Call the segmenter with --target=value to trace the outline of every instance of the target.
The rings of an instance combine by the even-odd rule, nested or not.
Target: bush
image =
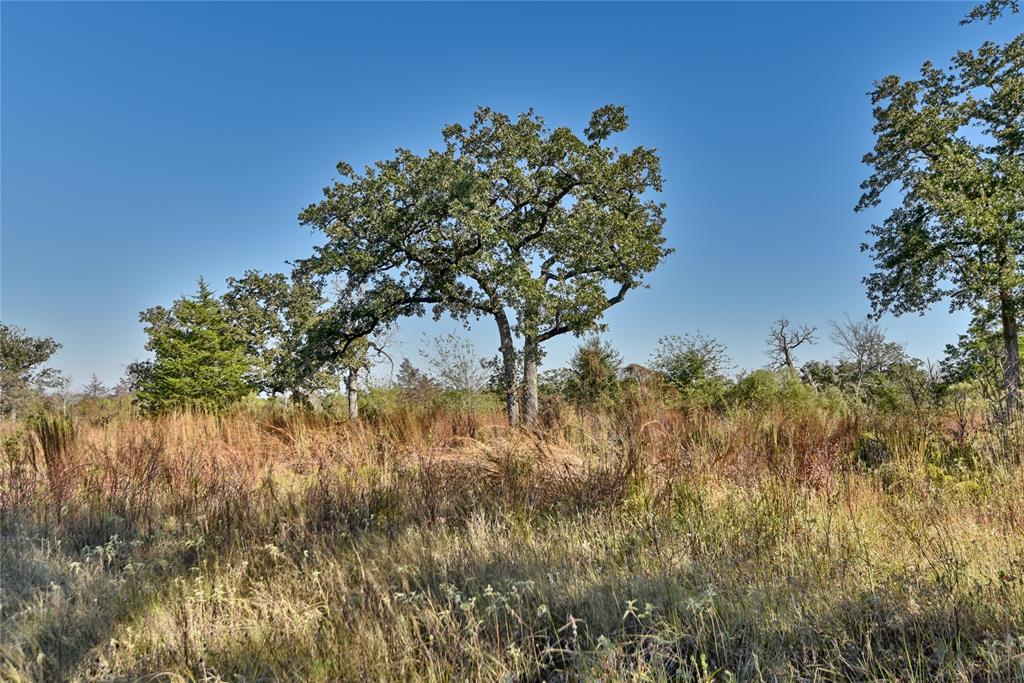
[[[732,383],[726,375],[730,362],[724,346],[713,338],[698,333],[681,336],[672,335],[659,339],[657,349],[651,359],[651,366],[663,375],[668,383],[680,391],[681,402],[699,407],[723,407]]]
[[[827,387],[822,390],[817,390],[786,369],[775,371],[761,369],[749,373],[740,377],[728,393],[727,400],[731,405],[754,409],[761,409],[775,406],[794,411],[820,409],[834,415],[845,415],[849,410],[843,394],[834,387]]]

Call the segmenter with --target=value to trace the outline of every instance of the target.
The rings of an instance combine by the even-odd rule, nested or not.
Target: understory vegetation
[[[264,402],[213,414],[45,416],[5,426],[0,484],[1,679],[8,680],[510,680],[1012,680],[1024,677],[1024,515],[1017,429],[982,421],[980,411],[935,407],[926,413],[838,409],[828,401],[776,399],[715,409],[664,400],[664,392],[638,382],[620,384],[615,402],[589,407],[548,399],[536,430],[510,429],[498,401],[475,404],[369,396],[360,421]]]

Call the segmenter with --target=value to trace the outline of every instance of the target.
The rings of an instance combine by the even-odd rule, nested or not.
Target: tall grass
[[[474,415],[398,404],[353,424],[291,409],[246,410],[220,417],[193,414],[72,424],[55,419],[5,427],[0,498],[0,680],[518,680],[1024,680],[1024,518],[1021,471],[985,454],[991,440],[982,427],[942,415],[927,419],[839,415],[813,406],[682,412],[636,395],[593,414],[553,405],[539,431],[509,430],[497,411]]]

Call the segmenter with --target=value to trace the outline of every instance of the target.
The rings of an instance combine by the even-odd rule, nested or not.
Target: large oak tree
[[[600,328],[604,311],[622,301],[669,253],[662,234],[664,206],[648,196],[662,188],[660,162],[654,150],[641,146],[624,153],[607,140],[628,127],[624,108],[608,105],[594,112],[582,138],[565,127],[550,129],[531,111],[515,118],[480,107],[469,126],[453,125],[444,128],[444,149],[421,155],[400,148],[393,159],[378,162],[359,173],[343,162],[337,166],[341,177],[324,190],[324,199],[303,211],[299,220],[324,232],[328,241],[299,266],[315,274],[339,273],[363,293],[357,306],[337,307],[310,338],[323,360],[344,351],[354,338],[373,332],[376,325],[400,315],[421,314],[431,305],[436,316],[446,312],[461,320],[486,316],[495,322],[500,342],[508,417],[512,424],[519,422],[517,370],[521,364],[525,422],[537,419],[537,374],[545,342],[566,332],[578,335]]]
[[[865,159],[875,172],[861,185],[864,192],[857,207],[859,211],[880,204],[885,190],[896,185],[903,199],[883,222],[868,231],[873,240],[863,247],[872,253],[876,269],[865,280],[875,312],[890,311],[897,314],[922,310],[945,298],[953,309],[968,309],[981,316],[989,309],[999,316],[1005,353],[1004,384],[1009,410],[1018,411],[1021,404],[1018,329],[1024,293],[1024,40],[1024,33],[1003,45],[987,42],[976,50],[959,52],[946,70],[925,62],[918,79],[904,80],[892,74],[878,82],[872,94],[877,142]],[[995,7],[970,18],[983,18],[1001,9]]]

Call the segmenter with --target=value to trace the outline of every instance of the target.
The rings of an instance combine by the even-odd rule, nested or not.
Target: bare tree
[[[88,383],[82,387],[81,393],[85,398],[96,399],[104,398],[110,395],[110,391],[102,382],[94,372]]]
[[[486,369],[472,342],[468,339],[450,333],[435,338],[430,346],[420,352],[430,367],[433,380],[445,390],[472,395],[483,391],[486,387],[488,376]]]
[[[796,374],[793,351],[803,344],[814,344],[816,328],[809,326],[802,326],[790,329],[790,321],[782,315],[770,328],[770,335],[767,341],[767,354],[773,369],[779,369],[785,367],[792,373]]]
[[[853,321],[847,316],[844,324],[830,319],[831,339],[840,349],[836,359],[850,366],[854,372],[855,387],[859,390],[865,378],[874,373],[887,371],[906,359],[905,348],[899,343],[887,341],[884,329],[875,321],[868,318],[861,321]]]
[[[72,378],[59,372],[52,384],[54,391],[54,399],[59,404],[62,415],[67,417],[70,409],[80,399],[80,395],[72,388]]]

